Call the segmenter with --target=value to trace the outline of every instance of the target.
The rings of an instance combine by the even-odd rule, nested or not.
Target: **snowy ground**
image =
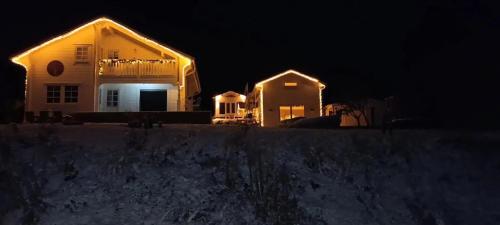
[[[500,225],[500,132],[421,131],[396,131],[391,137],[374,130],[325,130],[218,127],[206,125],[172,125],[148,130],[134,129],[119,125],[52,126],[30,125],[12,126],[0,126],[0,224],[45,224],[49,225],[96,224],[324,224],[342,225],[385,224],[446,225]]]

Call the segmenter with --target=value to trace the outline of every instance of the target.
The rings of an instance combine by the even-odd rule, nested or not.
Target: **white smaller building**
[[[246,111],[245,107],[246,97],[245,95],[242,95],[233,91],[229,91],[222,94],[218,95],[214,97],[215,108],[214,112],[214,120],[230,120],[241,119],[245,117]]]

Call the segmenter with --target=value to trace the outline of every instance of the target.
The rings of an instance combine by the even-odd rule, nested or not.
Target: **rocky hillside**
[[[115,125],[55,126],[51,125],[0,126],[0,224],[45,224],[49,225],[108,224],[262,224],[404,225],[498,225],[500,221],[500,133],[492,132],[425,131],[397,131],[391,136],[372,130],[332,130],[274,129],[180,125],[144,130]]]

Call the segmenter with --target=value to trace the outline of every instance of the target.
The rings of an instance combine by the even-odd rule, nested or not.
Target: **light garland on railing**
[[[175,64],[177,60],[173,59],[153,59],[155,60],[147,59],[101,59],[99,62],[99,75],[103,75],[104,71],[104,65],[106,64],[110,65],[111,64]]]
[[[102,59],[101,58],[100,63],[125,63],[129,64],[144,63],[158,63],[162,64],[167,63],[176,63],[176,60],[172,59],[152,59],[154,60],[148,59]]]

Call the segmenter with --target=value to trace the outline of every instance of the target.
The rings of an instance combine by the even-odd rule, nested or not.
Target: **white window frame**
[[[91,45],[76,45],[75,48],[75,62],[78,63],[89,63],[90,61],[90,49]]]
[[[119,105],[119,90],[117,89],[110,89],[112,90],[107,90],[106,99],[106,106],[109,107],[118,107]],[[114,98],[115,96],[116,98],[116,99]]]
[[[119,50],[117,49],[109,49],[108,52],[108,59],[119,59]]]
[[[51,104],[57,104],[61,103],[61,85],[47,85],[46,88],[46,95],[47,93],[46,103]],[[58,90],[57,91],[49,89],[52,88],[56,88],[57,86]],[[55,101],[56,100],[58,101]]]
[[[79,87],[78,85],[65,85],[64,88],[64,103],[78,103]],[[67,90],[71,88],[76,87],[76,89],[69,90]]]

